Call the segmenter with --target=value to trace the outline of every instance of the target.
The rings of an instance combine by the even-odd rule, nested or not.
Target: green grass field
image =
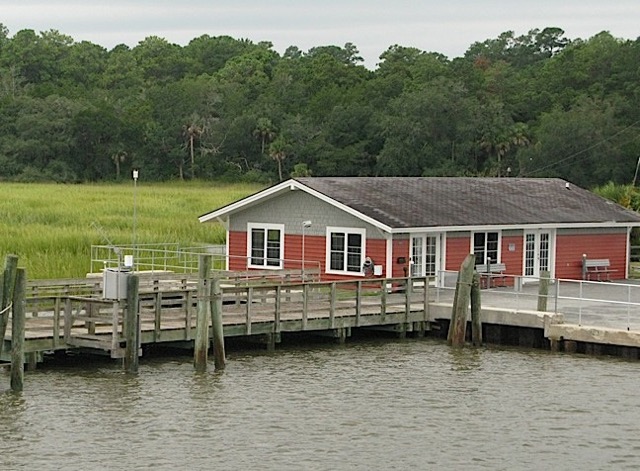
[[[72,185],[0,183],[0,252],[3,264],[6,253],[19,256],[19,265],[26,268],[28,279],[42,279],[84,277],[90,270],[90,245],[107,245],[107,241],[96,227],[101,227],[111,243],[118,245],[132,244],[134,235],[134,205],[135,209],[135,243],[179,243],[183,248],[200,244],[224,244],[225,230],[218,224],[202,224],[198,222],[198,216],[259,190],[262,186],[246,184],[228,184],[212,182],[180,182],[147,184],[139,181],[135,188],[132,182],[125,184]]]

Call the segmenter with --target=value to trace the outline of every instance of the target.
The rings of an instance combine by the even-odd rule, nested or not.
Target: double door
[[[410,275],[419,277],[424,276],[430,276],[437,277],[441,268],[441,250],[440,246],[441,236],[438,234],[421,234],[412,236],[410,251],[411,255],[410,266]]]
[[[525,282],[530,282],[537,281],[540,277],[541,272],[546,271],[551,272],[551,263],[552,245],[553,241],[551,231],[540,230],[538,231],[525,231],[524,236],[524,268],[523,273]]]

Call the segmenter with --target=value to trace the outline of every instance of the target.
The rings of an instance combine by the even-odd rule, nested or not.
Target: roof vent
[[[570,184],[569,182],[565,182],[565,188],[569,190],[572,188],[570,188]]]

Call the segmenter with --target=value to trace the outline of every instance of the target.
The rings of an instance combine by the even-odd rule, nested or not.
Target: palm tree
[[[497,176],[500,177],[502,172],[502,160],[509,152],[514,147],[525,147],[529,145],[530,141],[527,135],[528,131],[526,124],[522,123],[515,123],[514,125],[492,136],[484,136],[480,142],[480,147],[486,151],[488,155],[495,154],[497,161]]]
[[[190,119],[188,124],[183,127],[183,134],[187,139],[187,145],[189,149],[191,169],[191,179],[195,178],[195,157],[194,148],[195,142],[205,131],[202,121],[197,114],[193,114]]]
[[[265,151],[266,144],[271,142],[275,137],[275,130],[273,124],[269,118],[259,118],[257,121],[257,126],[253,133],[257,137],[261,140],[261,154],[264,155]]]
[[[283,181],[282,170],[282,163],[287,156],[288,150],[288,144],[285,139],[281,135],[270,144],[269,149],[269,155],[272,159],[276,161],[278,165],[278,169],[279,181]]]
[[[116,167],[116,172],[117,178],[119,181],[120,177],[120,164],[124,162],[126,159],[128,155],[126,151],[120,150],[118,151],[117,151],[111,155],[111,159],[114,163]]]

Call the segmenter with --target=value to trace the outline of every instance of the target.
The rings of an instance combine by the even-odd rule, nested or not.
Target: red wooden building
[[[504,264],[506,274],[523,276],[524,281],[536,279],[543,270],[551,272],[551,277],[577,279],[583,277],[583,259],[607,259],[614,278],[626,278],[628,271],[630,230],[640,225],[640,215],[560,179],[413,177],[328,177],[324,178],[299,178],[286,181],[201,216],[200,222],[220,221],[227,230],[228,270],[319,268],[322,279],[374,276],[389,277],[437,275],[443,270],[457,270],[467,253],[476,253],[476,264]]]

